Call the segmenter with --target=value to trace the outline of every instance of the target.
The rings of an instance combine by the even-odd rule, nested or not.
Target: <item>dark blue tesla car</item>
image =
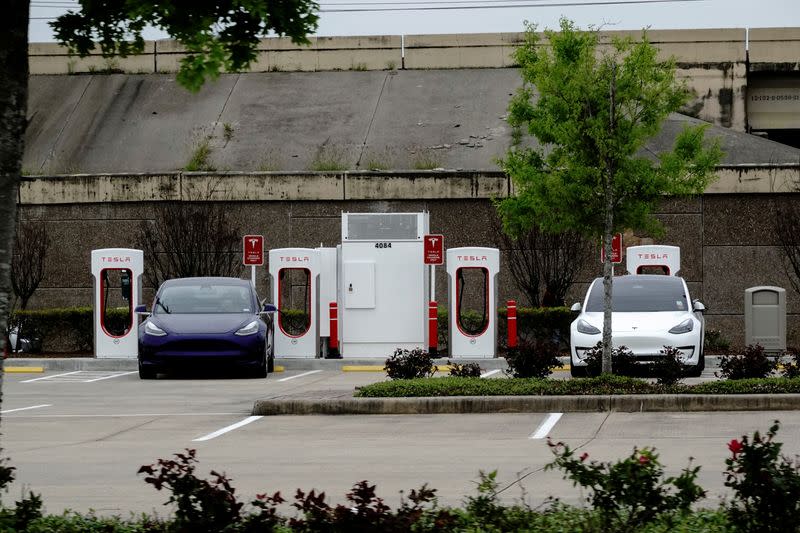
[[[223,277],[199,277],[166,280],[158,290],[153,303],[152,313],[148,314],[144,306],[137,307],[137,312],[148,316],[139,327],[139,343],[138,366],[140,379],[154,379],[159,372],[208,368],[224,371],[243,370],[256,377],[266,377],[274,366],[273,321],[274,305],[261,305],[250,281]]]

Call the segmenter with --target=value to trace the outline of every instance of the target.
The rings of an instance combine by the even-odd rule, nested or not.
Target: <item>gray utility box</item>
[[[746,345],[759,344],[768,352],[775,353],[786,349],[786,292],[783,288],[767,286],[760,286],[745,289],[745,341]]]

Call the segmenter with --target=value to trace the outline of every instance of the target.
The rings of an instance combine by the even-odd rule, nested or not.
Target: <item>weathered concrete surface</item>
[[[207,84],[195,95],[178,86],[171,75],[32,76],[31,80],[29,113],[31,124],[27,132],[23,168],[28,175],[139,172],[168,172],[182,169],[203,150],[209,152],[201,167],[237,171],[365,170],[374,169],[435,169],[497,170],[496,157],[504,155],[511,142],[511,130],[505,119],[509,100],[521,83],[517,69],[463,69],[383,72],[331,72],[230,74]],[[798,163],[800,150],[722,127],[709,126],[707,137],[720,139],[726,165]],[[648,156],[672,147],[676,136],[686,124],[699,124],[697,119],[673,114],[647,146]]]
[[[783,394],[767,395],[748,394],[744,395],[595,395],[573,396],[475,396],[453,397],[389,398],[366,398],[315,400],[256,400],[251,414],[264,416],[283,415],[396,415],[495,413],[604,412],[697,412],[720,411],[772,411],[800,409],[800,394]]]
[[[695,95],[689,106],[692,115],[715,124],[741,131],[748,129],[747,91],[750,73],[797,72],[800,68],[800,31],[796,28],[771,28],[751,29],[749,35],[749,52],[746,48],[748,37],[745,29],[653,30],[647,32],[648,39],[658,48],[660,59],[676,58],[678,77],[685,80]],[[501,69],[515,66],[513,51],[524,39],[523,33],[487,33],[478,34],[330,37],[310,37],[310,45],[295,45],[287,38],[270,38],[260,40],[251,72],[375,71],[484,68]],[[84,59],[69,55],[67,49],[55,44],[32,43],[29,48],[30,70],[33,75],[53,74],[94,73],[160,74],[177,72],[181,61],[186,55],[185,49],[175,41],[146,41],[143,53],[123,58],[105,59],[97,50]],[[615,37],[641,38],[642,31],[601,31],[601,47]]]

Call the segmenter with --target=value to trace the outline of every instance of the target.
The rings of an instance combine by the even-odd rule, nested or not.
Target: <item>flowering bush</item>
[[[506,374],[517,378],[545,378],[551,374],[555,368],[560,367],[558,344],[549,340],[539,339],[533,341],[522,341],[517,348],[509,348],[505,357],[508,365]]]
[[[620,346],[612,349],[612,370],[614,374],[623,375],[632,375],[636,372],[638,365],[632,352],[625,346]],[[587,351],[585,357],[587,364],[587,371],[590,376],[596,376],[600,375],[602,367],[602,342],[598,342],[595,346]]]
[[[448,360],[448,365],[450,365],[449,375],[455,377],[466,377],[479,378],[481,375],[481,369],[478,363],[470,363],[460,364],[452,362]]]
[[[719,363],[720,369],[719,376],[732,380],[754,378],[764,378],[769,376],[777,367],[777,360],[766,355],[763,347],[758,344],[747,346],[741,355],[722,356]]]
[[[386,360],[385,366],[388,377],[392,379],[409,379],[431,377],[436,371],[436,367],[430,354],[421,349],[405,350],[398,348],[391,357]]]
[[[800,349],[790,347],[786,349],[782,355],[782,359],[791,359],[783,364],[782,373],[783,377],[790,379],[800,377]]]
[[[674,385],[679,382],[685,374],[685,369],[681,358],[683,353],[678,349],[671,346],[664,346],[660,352],[660,356],[652,365],[653,371],[657,377],[657,383],[661,385]]]
[[[545,469],[560,468],[564,473],[565,478],[590,491],[587,500],[599,514],[603,530],[636,531],[644,525],[652,522],[665,513],[688,512],[692,504],[705,495],[705,491],[695,483],[700,467],[686,467],[679,476],[664,479],[662,466],[654,449],[650,448],[634,449],[630,456],[617,462],[588,461],[589,454],[584,452],[576,459],[575,452],[562,442],[547,442],[556,458]]]
[[[726,460],[725,485],[734,491],[734,499],[726,506],[730,521],[737,530],[744,532],[756,531],[763,533],[796,531],[800,530],[800,525],[797,518],[800,514],[800,467],[796,460],[792,460],[781,454],[781,444],[773,440],[779,428],[777,419],[763,437],[757,430],[751,439],[746,435],[739,439],[732,439],[727,446],[732,456]]]

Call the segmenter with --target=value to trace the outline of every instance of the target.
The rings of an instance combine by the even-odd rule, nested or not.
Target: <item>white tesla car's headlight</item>
[[[687,319],[683,321],[679,324],[669,330],[669,333],[676,334],[682,334],[690,332],[693,330],[694,324],[693,320],[691,318],[687,318]]]
[[[245,326],[236,331],[235,334],[241,336],[245,336],[252,335],[258,332],[259,328],[259,324],[257,320],[253,320]]]
[[[577,330],[579,333],[591,335],[596,335],[601,333],[601,330],[590,324],[582,319],[577,321]]]
[[[148,320],[145,324],[145,333],[149,335],[156,336],[165,336],[166,332],[162,329],[157,326],[153,323]]]

